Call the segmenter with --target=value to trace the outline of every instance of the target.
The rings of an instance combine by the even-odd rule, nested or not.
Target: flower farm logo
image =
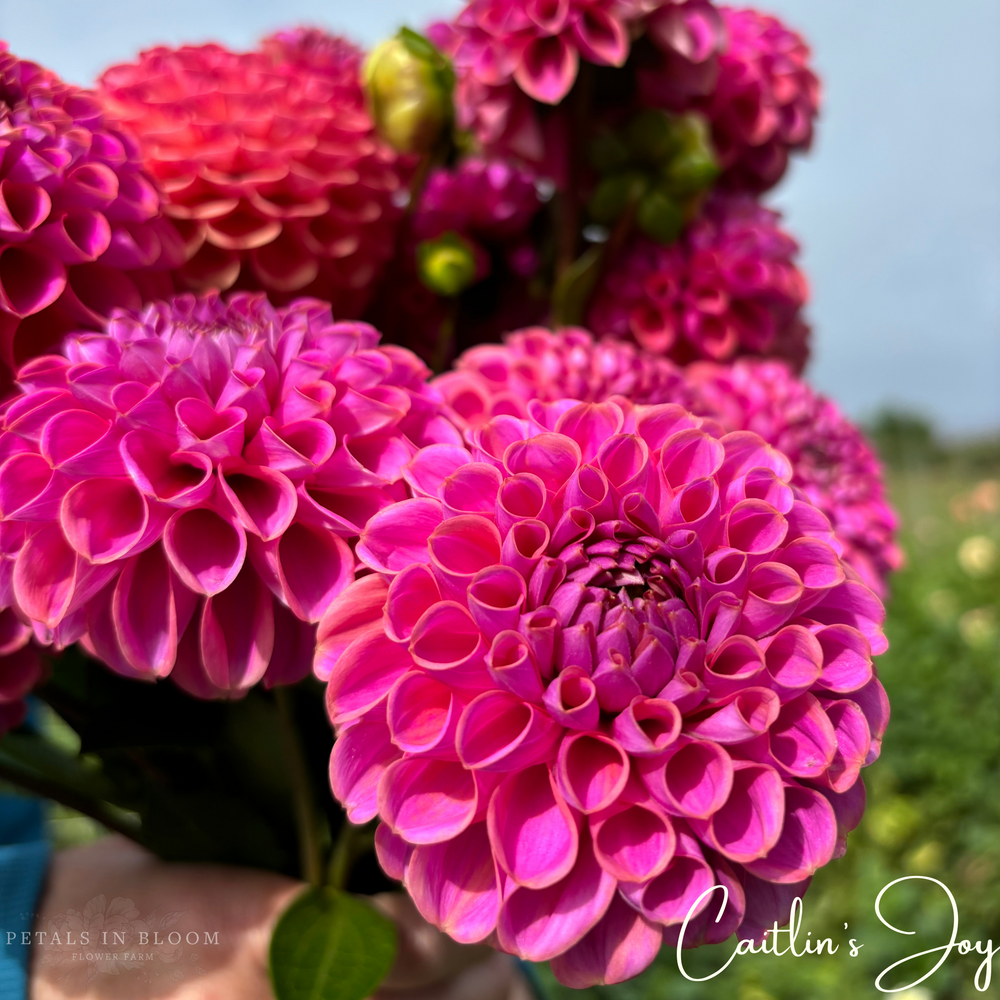
[[[108,901],[103,893],[90,900],[82,911],[70,909],[48,920],[44,928],[21,934],[23,943],[33,945],[40,965],[51,979],[62,982],[90,983],[102,975],[118,976],[130,971],[138,982],[148,984],[181,981],[189,975],[201,975],[205,971],[199,963],[199,948],[219,946],[219,932],[179,928],[186,911],[176,911],[157,915],[155,911],[143,916],[131,898],[117,896]],[[8,931],[5,938],[9,945],[16,941],[17,933]]]

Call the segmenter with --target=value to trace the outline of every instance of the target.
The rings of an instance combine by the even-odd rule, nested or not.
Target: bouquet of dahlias
[[[808,358],[807,287],[794,240],[760,199],[811,140],[820,94],[805,42],[774,18],[701,0],[473,0],[453,21],[399,34],[368,53],[314,28],[278,32],[247,53],[212,45],[149,49],[83,91],[0,47],[0,595],[0,778],[62,802],[169,859],[230,862],[299,875],[312,884],[278,923],[270,954],[275,994],[361,1000],[391,966],[394,929],[359,897],[402,884],[424,919],[462,944],[485,943],[526,961],[546,961],[567,986],[619,983],[643,971],[665,945],[762,938],[845,843],[865,808],[861,769],[876,760],[890,711],[872,659],[886,648],[880,599],[900,556],[875,454],[859,431],[799,376]],[[28,696],[48,704],[48,726],[25,724]]]

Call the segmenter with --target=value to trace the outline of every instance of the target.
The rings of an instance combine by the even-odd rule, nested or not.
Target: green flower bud
[[[455,297],[476,280],[476,262],[474,247],[458,234],[451,230],[436,238],[422,241],[416,248],[416,259],[419,278],[426,287],[437,294],[448,297]]]
[[[628,123],[624,131],[624,142],[634,160],[653,165],[660,165],[677,152],[679,143],[674,133],[674,117],[658,109],[647,109],[634,116]]]
[[[423,153],[435,147],[444,127],[452,120],[452,93],[454,86],[454,74],[448,59],[426,39],[404,27],[396,36],[381,43],[370,53],[363,66],[362,78],[375,124],[380,135],[399,151]]]
[[[681,206],[662,189],[654,188],[643,197],[639,205],[636,217],[637,226],[650,238],[662,244],[672,243],[679,237],[684,223],[684,214]]]
[[[648,179],[636,170],[613,174],[603,179],[598,185],[588,204],[588,212],[594,221],[607,225],[613,224],[621,215],[630,201],[638,200],[642,196],[648,185]]]
[[[664,166],[662,173],[666,188],[674,197],[683,198],[697,194],[711,186],[718,177],[720,172],[711,142],[707,122],[699,115],[691,113],[675,119],[675,135],[678,141],[678,151]]]

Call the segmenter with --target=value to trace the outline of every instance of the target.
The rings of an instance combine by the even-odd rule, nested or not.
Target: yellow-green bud
[[[636,224],[650,238],[662,244],[669,244],[676,240],[679,236],[684,224],[684,216],[681,206],[662,189],[653,189],[645,195],[639,205],[636,216]]]
[[[425,38],[405,28],[395,36],[381,43],[369,54],[362,71],[362,81],[367,93],[371,112],[379,134],[401,152],[425,153],[436,145],[443,129],[452,120],[452,93],[454,85],[454,75],[449,60]]]
[[[476,273],[475,251],[470,243],[455,232],[447,232],[436,238],[423,241],[416,247],[416,259],[419,278],[426,287],[437,294],[448,297],[455,297],[475,281]]]
[[[674,126],[679,148],[663,169],[663,178],[670,193],[676,197],[682,198],[697,194],[711,186],[718,177],[720,172],[711,141],[707,122],[698,114],[690,113],[675,119]]]
[[[644,193],[648,185],[648,179],[643,172],[631,170],[606,176],[598,184],[588,204],[588,212],[594,221],[607,225],[613,224],[621,215],[627,205],[635,203]]]

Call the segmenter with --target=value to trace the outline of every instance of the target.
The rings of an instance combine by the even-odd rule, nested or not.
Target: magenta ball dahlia
[[[386,260],[391,257],[407,163],[376,136],[359,80],[362,53],[345,41],[314,31],[303,30],[274,35],[253,52],[235,53],[217,45],[151,48],[135,62],[112,67],[98,81],[102,101],[137,132],[145,164],[165,190],[167,213],[177,222],[187,241],[187,262],[176,272],[179,286],[194,289],[264,289],[275,302],[312,294],[331,302],[337,316],[359,316]]]
[[[724,172],[723,184],[736,189],[763,191],[775,185],[787,169],[789,153],[808,149],[812,142],[814,123],[819,111],[821,92],[819,80],[811,68],[811,51],[801,36],[773,17],[751,9],[721,8],[728,42],[719,59],[718,79],[713,94],[700,105],[712,123],[713,140]]]
[[[572,987],[621,981],[644,969],[690,914],[684,945],[723,940],[734,932],[758,939],[804,890],[814,871],[845,848],[844,834],[859,821],[865,796],[859,770],[877,758],[889,708],[871,659],[886,648],[881,602],[837,556],[828,519],[791,487],[790,461],[752,432],[725,433],[677,406],[561,401],[531,404],[529,418],[499,415],[469,434],[466,447],[442,444],[420,450],[405,470],[415,497],[376,513],[361,534],[356,555],[371,572],[344,590],[321,621],[315,671],[328,679],[328,709],[338,734],[330,765],[332,788],[354,823],[381,817],[375,843],[386,872],[403,881],[423,916],[461,942],[488,941],[529,961],[551,960],[555,974]],[[719,896],[709,909],[713,885],[729,890],[723,919],[716,923]]]
[[[239,693],[263,678],[269,684],[296,681],[310,669],[317,624],[335,596],[354,578],[355,560],[348,542],[375,512],[407,496],[402,472],[421,445],[458,440],[456,430],[443,418],[420,361],[402,348],[378,346],[378,333],[365,323],[334,323],[327,304],[305,298],[276,311],[261,294],[234,296],[227,304],[214,293],[199,299],[189,295],[150,305],[140,314],[118,312],[104,333],[69,337],[62,355],[37,358],[20,369],[16,394],[3,405],[0,441],[0,592],[19,619],[31,623],[37,640],[61,648],[80,639],[91,653],[125,676],[150,679],[171,675],[186,691],[205,697]]]
[[[53,73],[11,54],[5,42],[0,41],[0,314],[0,361],[10,374],[21,361],[52,349],[63,335],[73,329],[99,329],[115,307],[140,307],[144,291],[171,290],[166,269],[184,261],[180,235],[161,213],[161,195],[153,179],[145,172],[136,139],[107,112],[93,93],[64,83]]]
[[[783,357],[800,371],[808,357],[808,328],[800,315],[809,295],[806,278],[794,261],[799,249],[795,240],[778,226],[780,216],[745,195],[715,195],[677,243],[666,247],[644,238],[636,238],[613,263],[597,291],[589,312],[589,326],[598,334],[633,340],[646,350],[685,363],[699,359],[726,361],[743,354]]]

